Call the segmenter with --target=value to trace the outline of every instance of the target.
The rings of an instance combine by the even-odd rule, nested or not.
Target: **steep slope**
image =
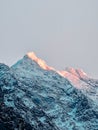
[[[83,70],[71,68],[68,68],[64,71],[58,71],[59,74],[68,79],[69,79],[69,80],[75,87],[79,89],[87,96],[93,100],[98,104],[98,80],[92,79],[91,77],[87,76],[87,74],[83,72]]]
[[[57,70],[54,68],[47,65],[46,62],[36,56],[34,52],[31,52],[27,53],[27,56],[32,60],[36,62],[42,69],[47,70],[52,70],[56,72],[65,78],[66,78],[70,81],[72,85],[79,89],[87,96],[92,100],[94,100],[94,102],[98,103],[98,80],[93,79],[85,73],[82,69],[66,68],[65,70],[61,71]]]
[[[4,64],[0,64],[0,103],[2,110],[0,110],[2,114],[5,118],[5,120],[0,119],[0,124],[3,128],[1,129],[5,129],[10,130],[10,129],[14,130],[14,125],[16,129],[29,130],[98,130],[98,103],[89,96],[90,94],[88,93],[89,87],[92,87],[92,89],[97,90],[97,84],[98,82],[96,80],[96,86],[95,86],[91,84],[95,84],[95,81],[90,79],[90,84],[89,82],[89,78],[86,77],[83,79],[80,78],[79,75],[75,76],[82,82],[84,82],[90,85],[86,88],[83,90],[87,90],[87,94],[86,95],[86,91],[82,91],[83,87],[81,87],[81,89],[76,86],[72,85],[73,83],[70,82],[65,76],[61,76],[58,71],[57,71],[51,67],[50,67],[42,60],[36,57],[34,53],[30,53],[23,57],[23,58],[10,68]],[[6,113],[4,116],[5,111],[10,118],[10,119],[13,123],[10,122],[10,124],[13,124],[13,128],[11,125],[8,129],[5,125],[6,122]],[[72,73],[69,70],[65,72]],[[13,119],[13,116],[16,117],[16,120]],[[7,108],[10,112],[6,112]],[[12,117],[10,113],[14,113],[13,114]],[[93,93],[94,97],[95,93]]]
[[[50,122],[57,128],[55,129],[65,130],[70,129],[75,130],[73,129],[82,130],[88,129],[87,130],[91,129],[93,130],[98,128],[97,124],[98,120],[97,104],[82,92],[72,85],[71,84],[67,79],[61,76],[54,70],[50,70],[44,69],[35,61],[31,59],[27,56],[26,56],[11,68],[14,70],[14,75],[18,81],[25,85],[25,88],[21,85],[21,89],[25,89],[26,92],[28,92],[30,96],[29,99],[27,97],[26,100],[27,102],[24,104],[28,107],[29,107],[33,108],[35,105],[38,110],[39,109],[40,109],[44,111],[44,112],[50,120]],[[44,124],[46,123],[46,117],[38,117],[38,114],[37,117],[38,121]],[[31,98],[32,100],[29,104],[28,102]],[[31,107],[31,104],[34,104],[34,106]],[[32,121],[31,124],[32,126]]]
[[[16,101],[15,98],[15,92],[17,88],[18,83],[17,82],[17,81],[12,74],[9,67],[3,64],[0,64],[0,130],[21,130],[25,129],[27,130],[31,130],[32,128],[29,123],[26,122],[24,118],[21,117],[19,113],[15,110],[15,105],[14,105]]]

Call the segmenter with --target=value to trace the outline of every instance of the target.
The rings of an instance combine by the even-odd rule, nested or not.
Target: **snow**
[[[96,126],[98,123],[97,111],[98,105],[98,100],[96,100],[98,96],[98,87],[97,89],[98,84],[92,79],[92,80],[88,78],[82,76],[79,71],[73,70],[75,74],[70,72],[66,70],[62,71],[58,71],[53,69],[47,69],[47,67],[46,63],[42,60],[36,57],[35,54],[29,53],[28,56],[23,56],[25,57],[11,67],[11,72],[17,81],[18,81],[14,88],[13,87],[13,79],[11,76],[9,81],[7,79],[7,83],[11,83],[6,86],[5,86],[1,84],[2,88],[2,90],[6,89],[9,94],[5,93],[4,97],[4,101],[6,105],[10,107],[11,106],[28,122],[38,128],[39,124],[38,123],[40,122],[48,129],[49,124],[53,124],[51,125],[57,127],[61,130],[85,130],[90,128],[93,130],[98,127]],[[4,76],[5,75],[1,76],[1,80],[2,80]],[[82,71],[83,75],[86,75],[83,73]],[[12,91],[10,91],[10,87]],[[5,78],[8,79],[7,77]],[[95,115],[93,114],[96,113]],[[49,123],[48,125],[46,124]]]

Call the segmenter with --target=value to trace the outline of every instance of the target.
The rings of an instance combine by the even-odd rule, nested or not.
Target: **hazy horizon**
[[[49,0],[45,1],[45,0],[40,1],[40,0],[35,1],[33,0],[19,0],[15,1],[11,0],[7,0],[3,1],[0,1],[0,61],[11,66],[20,59],[28,52],[34,51],[37,56],[46,61],[47,64],[57,69],[62,70],[67,67],[81,68],[88,74],[94,78],[98,78],[98,61],[97,59],[98,53],[98,7],[97,9],[98,0],[81,0],[83,1],[77,0]]]

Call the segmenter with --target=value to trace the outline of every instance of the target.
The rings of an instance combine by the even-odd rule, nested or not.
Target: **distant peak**
[[[75,69],[71,67],[67,68],[65,70],[74,75],[81,78],[87,78],[88,77],[86,73],[81,69],[80,68],[76,69]]]
[[[28,55],[27,56],[31,59],[35,61],[40,67],[46,70],[53,70],[55,69],[47,65],[45,61],[37,57],[35,53],[34,52],[30,52],[26,54]]]

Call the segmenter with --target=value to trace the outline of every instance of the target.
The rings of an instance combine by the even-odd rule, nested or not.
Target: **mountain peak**
[[[83,79],[88,77],[86,73],[81,69],[77,68],[79,69],[77,69],[70,67],[65,67],[67,68],[63,71],[61,71],[54,69],[54,68],[47,65],[45,61],[37,57],[35,53],[33,52],[28,52],[27,55],[30,59],[36,62],[42,69],[49,70],[53,70],[60,74],[61,76],[65,77],[69,74],[66,73],[70,73],[70,74],[79,78],[83,78]]]
[[[87,78],[88,77],[86,73],[81,69],[80,68],[76,69],[75,69],[71,67],[68,68],[67,66],[66,71],[67,71],[75,76],[82,78]]]
[[[35,53],[34,52],[30,52],[28,53],[27,54],[27,55],[30,59],[36,61],[34,62],[38,63],[38,65],[42,68],[46,70],[53,70],[55,69],[47,65],[45,61],[37,57]]]
[[[71,130],[85,130],[89,129],[94,130],[98,130],[98,109],[97,111],[98,105],[98,81],[90,80],[84,80],[80,78],[78,74],[83,74],[82,70],[80,70],[72,68],[61,72],[56,70],[52,71],[51,72],[52,68],[48,66],[45,62],[36,56],[34,52],[30,52],[20,60],[13,66],[11,68],[3,64],[0,64],[0,129],[5,130],[23,129],[28,130]],[[75,76],[76,73],[78,76]],[[57,73],[54,72],[56,71]]]

